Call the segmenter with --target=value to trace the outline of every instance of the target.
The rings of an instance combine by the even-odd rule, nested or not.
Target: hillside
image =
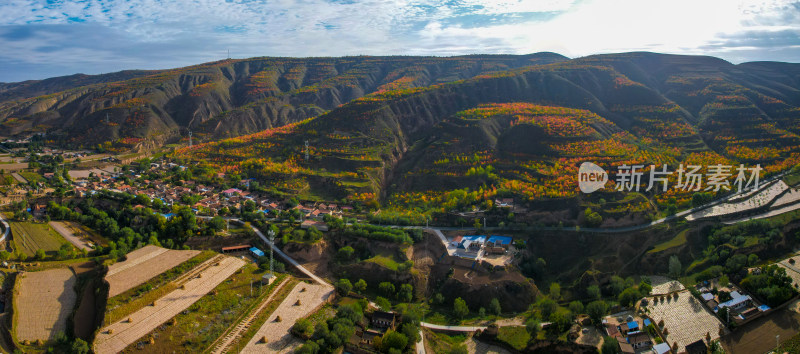
[[[395,211],[410,217],[421,217],[420,212],[480,209],[497,196],[514,197],[536,210],[538,200],[567,202],[547,205],[551,215],[563,206],[566,220],[575,219],[578,191],[575,178],[579,163],[590,160],[614,172],[620,164],[669,164],[674,172],[678,164],[761,164],[768,175],[800,163],[800,80],[798,64],[774,63],[750,63],[735,65],[716,58],[637,53],[594,56],[549,64],[531,66],[421,87],[378,92],[362,97],[313,119],[256,134],[180,150],[177,155],[202,160],[219,169],[274,181],[277,190],[309,197],[382,202],[385,213]],[[609,220],[650,213],[655,206],[634,194],[603,192],[578,201],[584,206],[602,205]],[[660,206],[687,202],[691,194],[672,189],[664,193],[649,193]],[[310,161],[302,159],[305,139],[309,141]]]
[[[77,75],[46,80],[0,85],[0,125],[5,136],[22,135],[38,132],[47,132],[49,139],[62,144],[92,146],[100,144],[106,149],[121,150],[143,145],[156,146],[186,137],[190,129],[196,139],[212,139],[237,136],[284,125],[316,116],[367,94],[419,87],[468,78],[484,73],[567,60],[552,52],[518,56],[504,55],[481,55],[443,58],[437,57],[254,58],[226,60],[171,70],[123,72],[97,76]]]

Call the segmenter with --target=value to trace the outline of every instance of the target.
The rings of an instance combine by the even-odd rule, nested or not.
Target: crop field
[[[795,202],[800,201],[800,189],[792,188],[774,202],[772,206],[774,207],[778,207],[791,204]]]
[[[292,345],[294,338],[289,331],[297,319],[307,316],[329,299],[333,292],[333,288],[327,285],[299,283],[277,308],[242,350],[242,353],[282,352]],[[261,341],[264,337],[268,338],[266,344]],[[282,319],[276,322],[278,316]]]
[[[17,340],[22,341],[49,340],[54,338],[57,333],[66,331],[67,320],[75,304],[77,296],[74,290],[76,278],[71,270],[63,268],[36,272],[25,272],[20,275],[18,291],[14,297],[15,322],[14,326]]]
[[[127,255],[127,260],[111,265],[105,278],[110,283],[109,294],[109,298],[118,295],[178,265],[200,253],[200,251],[180,250],[171,250],[151,245],[149,245],[132,252]]]
[[[15,250],[20,250],[29,257],[33,257],[38,249],[43,249],[47,252],[56,252],[62,245],[68,242],[47,224],[39,224],[31,222],[10,222],[11,228],[12,238]]]
[[[146,306],[131,315],[104,328],[97,334],[94,347],[96,353],[100,354],[120,352],[140,338],[186,309],[206,295],[219,284],[232,275],[246,263],[242,259],[224,256],[219,256],[199,266],[199,272],[184,280],[181,286],[163,297],[153,302],[150,306]]]
[[[692,213],[685,217],[689,221],[702,218],[718,216],[750,210],[765,206],[783,192],[789,188],[783,181],[778,181],[767,188],[760,191],[751,197],[742,201],[731,203],[724,203]]]

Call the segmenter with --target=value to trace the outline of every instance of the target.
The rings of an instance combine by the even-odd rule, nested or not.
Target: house
[[[636,352],[635,351],[631,345],[627,342],[625,338],[621,337],[617,337],[617,340],[620,347],[622,353],[629,354],[633,354]]]
[[[371,325],[378,328],[385,329],[394,329],[396,324],[396,316],[394,312],[375,311],[372,315],[371,321]]]
[[[54,177],[54,173],[47,172],[49,173],[43,173],[44,178],[48,179],[52,179]]]
[[[461,241],[458,245],[456,249],[463,250],[466,252],[473,252],[477,253],[482,247],[485,241],[485,236],[463,236]]]
[[[737,311],[746,308],[752,304],[752,300],[750,296],[740,294],[737,290],[730,293],[732,299],[725,302],[719,304],[717,308],[714,308],[715,312],[722,308],[729,308]]]
[[[259,249],[255,247],[250,247],[249,250],[256,258],[263,257],[265,256],[265,253]]]
[[[670,353],[671,349],[671,347],[666,343],[659,343],[654,346],[653,349],[654,350],[656,354],[663,354]]]
[[[32,211],[32,215],[37,218],[41,218],[43,217],[46,210],[46,205],[42,204],[34,204],[34,205],[31,211]]]
[[[711,300],[714,300],[715,297],[714,296],[712,293],[706,292],[707,293],[702,293],[701,296],[704,301],[707,302]]]
[[[618,327],[610,324],[606,324],[605,326],[608,336],[613,338],[620,337],[621,337],[621,334],[619,332]]]
[[[628,343],[635,349],[639,349],[648,348],[652,346],[652,341],[649,336],[646,332],[634,332],[629,335],[627,339]]]
[[[454,247],[457,247],[461,242],[463,237],[461,236],[456,236],[450,241],[450,245]]]
[[[229,198],[233,197],[237,195],[240,195],[242,191],[236,188],[231,188],[222,192],[224,196]]]
[[[487,242],[487,246],[494,247],[501,247],[507,250],[510,246],[512,242],[512,237],[506,236],[499,236],[493,235],[495,236],[490,236]]]
[[[513,207],[513,198],[503,198],[501,199],[497,199],[495,200],[495,204],[499,207]]]
[[[638,322],[634,321],[630,321],[619,326],[619,329],[622,334],[622,335],[626,336],[631,332],[636,332],[640,330],[638,323]]]
[[[701,339],[689,344],[685,347],[685,352],[689,354],[704,354],[708,352],[708,350],[704,340]]]

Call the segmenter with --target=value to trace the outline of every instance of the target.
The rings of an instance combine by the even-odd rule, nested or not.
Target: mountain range
[[[717,58],[638,52],[600,55],[571,59],[550,52],[527,55],[480,55],[444,58],[424,57],[264,58],[222,61],[168,71],[132,71],[97,77],[70,77],[0,86],[0,123],[10,135],[46,130],[48,138],[64,144],[130,148],[185,140],[189,129],[205,143],[179,149],[175,156],[202,161],[222,171],[271,180],[275,192],[298,194],[309,198],[381,201],[385,211],[416,214],[425,210],[470,210],[495,197],[507,196],[528,202],[527,207],[536,210],[538,201],[571,200],[580,196],[575,178],[580,162],[592,161],[613,172],[620,165],[700,164],[761,165],[768,175],[800,164],[800,64],[773,62],[731,63]],[[687,203],[691,193],[672,189],[643,198],[609,191],[580,199],[583,206],[602,206],[610,221],[638,212],[649,213],[660,206]]]

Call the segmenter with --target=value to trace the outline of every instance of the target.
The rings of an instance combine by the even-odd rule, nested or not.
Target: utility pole
[[[307,140],[305,140],[305,160],[308,161],[309,159],[309,141]]]
[[[274,278],[273,263],[273,250],[275,246],[275,240],[274,242],[275,234],[274,230],[270,229],[268,233],[270,241],[270,273]]]
[[[109,124],[109,115],[110,114],[106,113],[105,120],[106,124]]]
[[[192,147],[192,134],[191,130],[189,130],[188,135],[189,139],[188,144],[189,147]]]

